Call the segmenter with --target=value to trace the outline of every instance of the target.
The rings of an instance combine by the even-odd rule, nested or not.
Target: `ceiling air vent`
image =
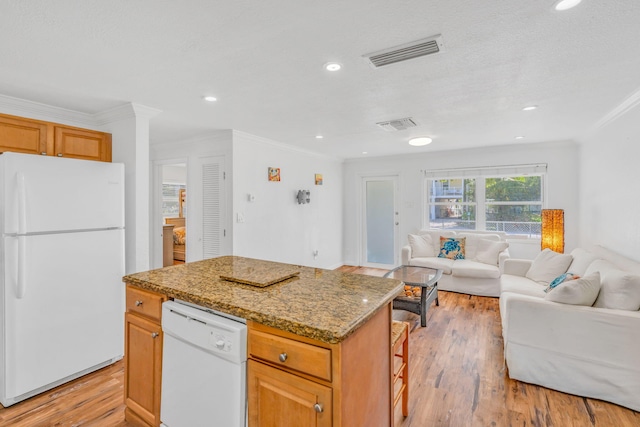
[[[397,131],[418,126],[412,118],[403,118],[399,119],[375,123],[379,126],[386,131]]]
[[[407,60],[438,53],[444,51],[441,34],[427,38],[386,49],[368,54],[363,56],[374,68],[377,68]]]

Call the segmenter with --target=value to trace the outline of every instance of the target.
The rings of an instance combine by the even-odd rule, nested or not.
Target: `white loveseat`
[[[505,241],[506,233],[498,232],[435,230],[420,230],[416,235],[409,235],[410,244],[402,248],[401,256],[403,265],[420,266],[441,269],[443,273],[438,283],[438,290],[451,291],[476,295],[497,297],[500,293],[500,279],[503,262],[509,257],[508,245]],[[440,250],[440,237],[465,238],[465,259],[450,259],[438,257]],[[420,236],[426,239],[419,253],[415,236]]]
[[[591,306],[553,302],[545,291],[547,285],[527,278],[533,261],[513,259],[506,260],[501,278],[500,310],[504,342],[504,353],[509,375],[514,379],[577,395],[609,401],[639,411],[640,405],[640,304],[640,264],[600,246],[596,246],[588,251],[581,249],[574,250],[567,271],[583,277],[583,284],[589,277],[600,276],[595,303]],[[564,291],[573,289],[569,285]]]

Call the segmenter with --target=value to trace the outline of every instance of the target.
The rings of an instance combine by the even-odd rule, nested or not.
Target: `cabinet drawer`
[[[324,380],[331,381],[331,350],[287,338],[274,335],[258,331],[249,330],[248,339],[248,351],[250,356],[267,361],[279,366],[304,373]]]
[[[141,314],[159,322],[161,318],[162,303],[166,300],[165,296],[141,289],[129,286],[127,286],[126,293],[126,307],[127,311]]]

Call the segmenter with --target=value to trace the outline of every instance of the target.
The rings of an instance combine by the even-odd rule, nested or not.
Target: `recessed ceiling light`
[[[524,139],[524,136],[516,136],[515,139],[517,140]]]
[[[562,11],[570,9],[576,6],[580,3],[581,3],[581,0],[560,0],[555,3],[554,8],[554,9],[558,11]]]
[[[318,139],[323,139],[323,136],[321,135],[316,135],[315,138]]]
[[[363,151],[362,154],[368,154],[368,152],[367,151]]]
[[[204,96],[203,99],[208,102],[213,102],[217,101],[217,98],[213,96]]]
[[[334,62],[329,62],[325,64],[324,63],[324,68],[329,71],[337,71],[341,69],[342,67],[342,65],[338,63]]]
[[[522,109],[524,111],[530,111],[534,110],[538,108],[536,105],[530,105],[532,106],[527,106]]]
[[[430,144],[432,142],[432,138],[428,137],[417,137],[409,140],[409,144],[413,146],[422,146]]]

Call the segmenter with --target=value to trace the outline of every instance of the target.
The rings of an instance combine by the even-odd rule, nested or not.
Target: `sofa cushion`
[[[542,298],[546,297],[544,292],[545,286],[522,276],[503,274],[500,278],[500,293],[508,292]]]
[[[415,266],[419,266],[442,270],[443,274],[452,274],[452,267],[455,261],[450,259],[445,258],[431,257],[426,258],[412,258],[409,265]]]
[[[456,234],[456,238],[460,238],[464,237],[466,239],[465,246],[465,259],[476,259],[479,246],[481,240],[483,239],[491,241],[500,241],[501,239],[499,235],[495,234],[481,234],[469,232],[461,232]]]
[[[547,248],[542,251],[533,261],[531,266],[525,276],[532,280],[540,283],[549,284],[553,279],[566,272],[572,260],[572,256],[568,254],[562,254],[552,251]]]
[[[595,307],[636,311],[640,309],[640,276],[630,273],[615,269],[603,270],[601,280],[602,286],[594,305]]]
[[[506,242],[497,241],[493,241],[485,239],[481,239],[478,241],[477,250],[475,256],[475,260],[479,261],[479,262],[491,265],[498,265],[499,258],[499,254],[508,248],[509,244]]]
[[[598,258],[593,254],[581,248],[576,248],[570,253],[573,259],[567,271],[580,276],[585,275],[586,271],[590,264]]]
[[[417,235],[409,234],[408,238],[411,249],[411,254],[412,258],[419,257],[432,257],[437,256],[433,249],[433,244],[431,236],[427,234],[425,235]]]
[[[546,294],[545,299],[551,301],[567,304],[590,306],[595,302],[601,287],[599,272],[595,272],[581,278],[573,280],[567,280],[561,283]]]
[[[454,260],[452,268],[452,275],[456,277],[483,278],[495,279],[500,277],[500,271],[498,267],[475,261],[463,259],[464,260]]]
[[[585,276],[596,271],[600,272],[601,274],[607,271],[619,270],[615,265],[608,261],[600,259],[597,259],[590,264],[585,271]]]
[[[453,231],[447,230],[434,230],[429,229],[425,230],[421,230],[417,233],[420,235],[428,235],[432,238],[433,250],[434,256],[437,256],[440,250],[440,237],[453,237],[457,234]]]
[[[440,247],[438,257],[441,258],[445,258],[454,260],[458,260],[465,259],[465,248],[466,238],[458,238],[440,237]]]

